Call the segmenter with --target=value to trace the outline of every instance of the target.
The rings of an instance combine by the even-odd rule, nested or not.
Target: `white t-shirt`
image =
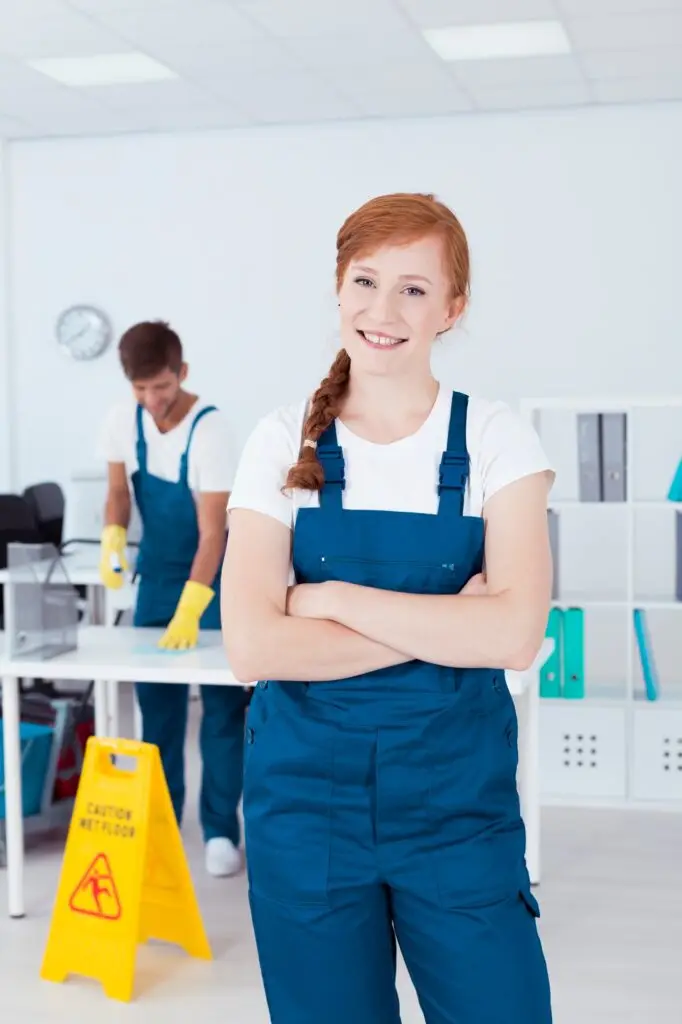
[[[390,444],[375,444],[355,435],[341,422],[336,422],[337,440],[343,450],[345,467],[345,487],[342,498],[344,509],[397,511],[432,514],[438,511],[438,470],[447,442],[452,393],[442,386],[431,412],[418,432]],[[470,462],[470,474],[465,497],[464,514],[480,517],[485,502],[504,486],[522,477],[552,468],[533,427],[505,403],[470,396],[468,404],[466,438]],[[298,508],[319,506],[319,493],[299,490],[283,493],[282,489],[290,466],[297,461],[308,402],[279,408],[259,421],[248,440],[242,453],[229,502],[229,509],[245,508],[267,514],[288,526],[293,525]]]
[[[218,409],[205,415],[197,425],[192,438],[188,463],[188,479],[191,490],[196,493],[217,492],[229,492],[232,486],[234,471],[232,450],[226,418]],[[150,474],[172,482],[179,480],[181,458],[186,449],[192,423],[200,410],[210,404],[197,400],[185,418],[171,430],[160,433],[148,411],[143,410],[143,426],[147,449],[147,469]],[[134,402],[128,402],[113,407],[105,420],[99,439],[99,457],[109,463],[124,463],[129,477],[138,469],[136,446],[137,437],[136,406]]]

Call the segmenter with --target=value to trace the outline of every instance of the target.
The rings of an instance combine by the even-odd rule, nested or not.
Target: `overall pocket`
[[[324,725],[305,715],[304,703],[292,708],[279,707],[274,684],[255,697],[247,723],[243,803],[248,883],[254,894],[288,905],[327,905],[327,899],[331,830],[334,752]]]
[[[499,713],[467,713],[456,698],[451,707],[439,715],[431,732],[430,752],[429,813],[432,833],[439,837],[434,868],[441,904],[452,908],[482,905],[518,891],[518,879],[525,855],[525,831],[521,817],[517,785],[516,718],[513,706],[508,714],[503,704],[498,705]]]
[[[514,711],[513,701],[507,685],[504,670],[469,668],[455,670],[458,676],[457,683],[457,689],[463,714],[487,715],[506,710]]]

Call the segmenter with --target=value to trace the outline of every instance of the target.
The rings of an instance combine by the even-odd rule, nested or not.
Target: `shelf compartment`
[[[638,800],[682,800],[682,707],[661,706],[657,701],[653,706],[637,702],[634,709],[632,797]]]
[[[613,707],[589,700],[559,700],[542,701],[540,712],[541,731],[540,737],[541,790],[544,797],[562,797],[624,798],[626,794],[626,711],[623,702],[615,702]]]

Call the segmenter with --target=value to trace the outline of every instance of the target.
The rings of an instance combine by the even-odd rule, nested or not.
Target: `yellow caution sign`
[[[176,944],[202,960],[212,958],[157,747],[127,740],[89,739],[69,832],[51,924],[40,977],[62,983],[71,973],[99,980],[109,998],[127,1001],[132,999],[137,945],[152,938]],[[113,759],[135,759],[134,767],[124,770]]]

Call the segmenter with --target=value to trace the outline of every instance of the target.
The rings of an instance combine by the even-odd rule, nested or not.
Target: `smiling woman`
[[[429,195],[400,194],[373,199],[349,217],[337,237],[337,287],[343,347],[311,400],[274,412],[259,424],[245,447],[230,500],[230,535],[223,578],[224,635],[232,669],[243,680],[261,679],[249,710],[243,794],[251,909],[272,1024],[399,1024],[393,938],[397,937],[428,1024],[503,1020],[508,1024],[550,1024],[551,1014],[548,979],[525,862],[525,836],[516,786],[516,717],[503,670],[528,666],[538,652],[547,620],[551,579],[546,507],[552,472],[534,431],[504,404],[447,391],[430,373],[432,342],[456,323],[469,299],[469,251],[462,227],[452,211]]]

